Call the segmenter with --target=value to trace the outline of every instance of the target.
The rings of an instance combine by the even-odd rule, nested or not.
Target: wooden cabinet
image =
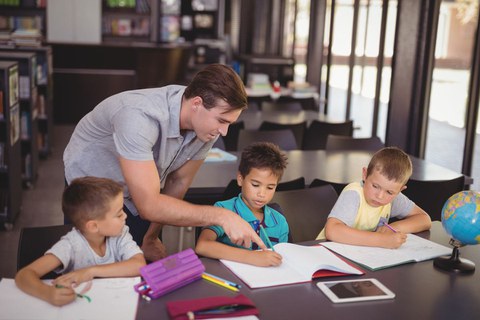
[[[101,101],[109,96],[122,91],[142,88],[157,87],[169,84],[183,84],[189,59],[193,49],[190,44],[165,44],[145,43],[141,44],[125,43],[92,45],[72,44],[53,44],[54,68],[54,124],[75,124]]]
[[[20,211],[22,198],[21,162],[20,121],[20,109],[18,85],[19,83],[19,67],[17,62],[11,61],[0,61],[0,221],[7,229],[11,229],[13,222]]]

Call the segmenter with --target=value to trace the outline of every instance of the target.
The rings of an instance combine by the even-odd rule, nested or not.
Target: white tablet
[[[332,302],[337,303],[364,301],[374,300],[393,299],[396,295],[376,279],[370,278],[369,279],[353,280],[328,281],[324,282],[318,282],[317,286]]]

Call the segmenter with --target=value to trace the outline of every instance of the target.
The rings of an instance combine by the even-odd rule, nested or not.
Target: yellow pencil
[[[216,279],[210,277],[204,274],[202,274],[202,278],[206,280],[216,284],[223,287],[231,290],[237,292],[239,291],[239,289],[222,282]]]

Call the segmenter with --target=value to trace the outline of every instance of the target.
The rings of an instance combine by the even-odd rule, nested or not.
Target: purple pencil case
[[[202,274],[206,269],[198,257],[191,248],[185,250],[149,264],[141,268],[140,271],[144,281],[134,286],[135,290],[139,293],[147,296],[151,298],[157,298],[186,285],[201,278]]]

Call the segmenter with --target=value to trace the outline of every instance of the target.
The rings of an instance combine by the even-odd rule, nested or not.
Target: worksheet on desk
[[[377,247],[360,246],[331,242],[322,242],[323,246],[347,258],[372,270],[377,270],[412,262],[419,262],[435,258],[440,256],[451,255],[452,249],[412,234],[408,234],[406,243],[397,249],[389,249]]]
[[[87,320],[100,319],[131,320],[135,319],[138,302],[138,294],[134,291],[133,286],[141,281],[139,277],[131,278],[116,278],[94,279],[89,290],[84,293],[90,298],[90,302],[83,298],[78,298],[70,304],[61,307],[57,307],[35,297],[29,295],[18,289],[13,279],[7,279],[5,278],[0,281],[0,320],[13,320],[18,319],[27,320],[31,319],[60,320]],[[44,282],[50,283],[51,279]]]

